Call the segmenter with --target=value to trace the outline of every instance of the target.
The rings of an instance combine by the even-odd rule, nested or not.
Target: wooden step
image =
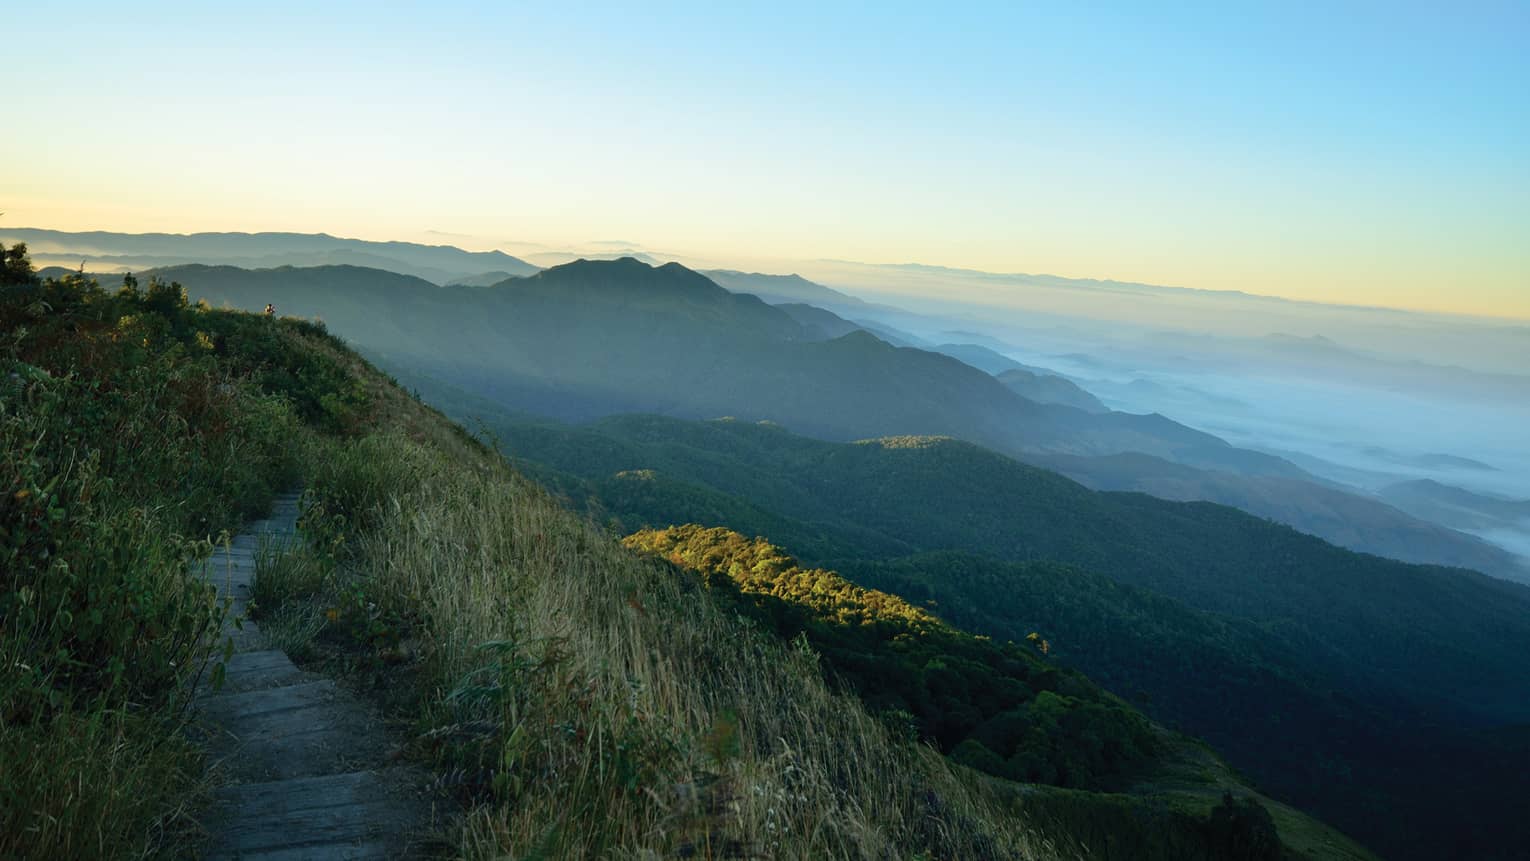
[[[418,784],[418,776],[408,769],[397,768],[239,785],[215,793],[216,808],[226,825],[214,836],[208,858],[271,859],[366,859],[399,857],[406,849],[408,830],[420,824],[419,802],[410,789]]]
[[[199,714],[193,733],[205,744],[214,769],[226,785],[214,792],[214,805],[204,820],[209,836],[206,858],[279,861],[400,858],[410,856],[409,835],[426,826],[431,807],[420,795],[429,778],[420,769],[390,765],[393,745],[376,710],[329,679],[299,669],[282,651],[271,649],[255,621],[234,622],[246,613],[258,553],[294,546],[302,537],[296,533],[297,495],[280,497],[268,518],[256,522],[220,547],[194,572],[232,604],[222,635],[234,639],[236,652],[225,664],[223,686],[216,692],[204,676],[197,694]]]
[[[214,737],[224,736],[223,748],[215,752],[230,775],[240,781],[264,781],[329,774],[385,762],[390,748],[377,717],[351,695],[337,688],[332,680],[324,679],[292,685],[209,696],[202,703],[204,722]]]
[[[299,670],[283,651],[264,649],[237,653],[226,663],[223,686],[216,694],[229,694],[263,690],[314,681],[320,677]]]

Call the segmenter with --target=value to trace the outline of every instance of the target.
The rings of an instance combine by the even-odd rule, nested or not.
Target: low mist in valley
[[[1530,514],[1491,512],[1472,525],[1445,522],[1418,505],[1400,505],[1388,488],[1424,479],[1494,500],[1530,501],[1530,324],[1420,312],[1324,305],[1247,295],[1034,276],[1002,276],[933,267],[870,266],[837,262],[815,270],[828,286],[858,294],[870,303],[860,314],[932,343],[977,343],[1025,365],[1066,377],[1116,411],[1160,414],[1221,437],[1234,445],[1283,457],[1326,482],[1368,494],[1431,521],[1458,528],[1530,560]]]

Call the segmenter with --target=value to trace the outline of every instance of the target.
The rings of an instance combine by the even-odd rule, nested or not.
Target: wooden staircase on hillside
[[[223,634],[234,639],[236,652],[226,665],[223,686],[215,692],[205,682],[198,696],[198,731],[205,739],[215,772],[223,784],[204,824],[210,833],[205,858],[277,861],[400,858],[410,855],[411,837],[428,823],[430,810],[420,791],[426,779],[416,768],[389,764],[393,744],[376,709],[324,677],[298,669],[284,652],[270,648],[255,622],[233,620],[245,616],[261,541],[297,542],[298,495],[279,496],[269,518],[253,523],[205,563],[202,573],[233,606]]]

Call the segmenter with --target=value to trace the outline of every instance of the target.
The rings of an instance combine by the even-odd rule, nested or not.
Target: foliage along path
[[[223,635],[233,639],[235,652],[226,663],[222,687],[205,686],[199,697],[199,727],[223,786],[214,793],[214,805],[205,822],[209,836],[208,859],[322,859],[395,858],[409,854],[411,834],[426,824],[429,810],[421,792],[424,779],[416,770],[389,764],[391,743],[377,711],[324,677],[299,670],[284,652],[269,648],[257,625],[244,618],[262,539],[277,544],[296,540],[297,496],[292,494],[277,498],[271,518],[253,523],[205,564],[203,574],[232,605]]]

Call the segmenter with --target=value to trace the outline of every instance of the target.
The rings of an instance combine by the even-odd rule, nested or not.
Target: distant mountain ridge
[[[354,265],[411,275],[439,284],[496,271],[518,276],[534,274],[538,267],[500,251],[470,252],[452,246],[393,241],[374,241],[335,237],[327,234],[210,232],[186,234],[155,233],[131,234],[97,231],[76,233],[32,228],[0,228],[0,242],[26,242],[35,261],[69,264],[84,258],[88,271],[119,269],[139,270],[194,263],[235,265],[247,268],[269,268],[283,266]]]
[[[864,300],[806,279],[797,274],[783,275],[772,275],[760,273],[749,273],[733,270],[717,269],[700,271],[720,286],[733,292],[751,293],[772,304],[804,303],[822,307],[849,309],[871,307]]]
[[[1251,509],[1348,544],[1380,549],[1415,522],[1398,511],[1370,521],[1360,537],[1346,524],[1337,531],[1323,507],[1307,517],[1301,493],[1269,500],[1270,486],[1254,492],[1241,476],[1275,476],[1304,481],[1310,477],[1286,460],[1233,447],[1218,438],[1154,415],[1092,412],[1025,399],[994,377],[946,355],[890,345],[860,329],[832,338],[751,295],[732,293],[677,263],[654,268],[630,258],[612,261],[580,261],[486,287],[436,286],[420,279],[355,267],[293,268],[253,271],[224,267],[177,267],[156,273],[183,282],[193,297],[255,310],[275,301],[279,313],[319,318],[380,361],[437,378],[516,410],[576,421],[622,412],[654,412],[688,418],[768,419],[810,436],[839,441],[896,434],[946,435],[1026,458],[1147,453],[1167,471],[1207,470],[1195,484],[1200,498],[1256,505]],[[1444,543],[1420,560],[1462,565],[1462,548],[1479,552],[1479,540],[1435,530]]]
[[[1530,533],[1530,499],[1508,499],[1476,493],[1429,479],[1421,479],[1394,484],[1382,489],[1379,494],[1382,499],[1399,508],[1465,529],[1517,528]]]
[[[1024,461],[1058,472],[1097,490],[1142,492],[1163,499],[1189,501],[1209,499],[1280,522],[1301,521],[1311,533],[1348,548],[1414,563],[1448,565],[1481,571],[1521,583],[1530,583],[1530,571],[1511,553],[1486,541],[1418,516],[1385,495],[1379,500],[1305,480],[1295,475],[1234,475],[1216,470],[1196,469],[1140,453],[1123,453],[1098,457],[1074,457],[1058,454],[1027,455]]]

